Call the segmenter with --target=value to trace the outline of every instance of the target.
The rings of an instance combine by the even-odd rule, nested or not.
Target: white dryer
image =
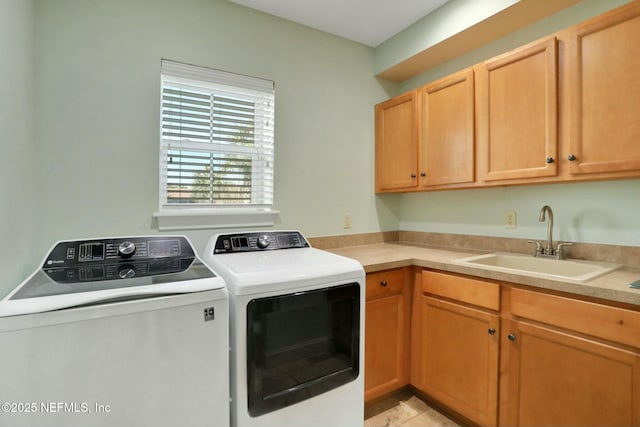
[[[200,426],[228,426],[230,422],[228,374],[228,296],[224,280],[200,262],[187,238],[180,236],[151,236],[84,240],[59,242],[52,248],[39,269],[0,302],[0,425],[13,427]]]
[[[226,280],[230,299],[231,353],[232,427],[302,426],[307,427],[354,427],[363,425],[364,399],[364,316],[365,276],[363,268],[357,261],[313,248],[297,230],[271,232],[246,232],[213,236],[208,243],[202,259]]]

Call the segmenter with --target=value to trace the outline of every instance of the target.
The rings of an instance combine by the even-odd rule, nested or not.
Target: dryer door
[[[252,300],[247,307],[247,326],[248,409],[251,416],[256,416],[285,407],[333,389],[353,380],[359,376],[360,285],[356,282],[345,285],[310,291]]]

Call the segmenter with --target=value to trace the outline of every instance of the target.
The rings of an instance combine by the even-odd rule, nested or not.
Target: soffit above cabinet
[[[404,81],[429,69],[465,54],[575,4],[581,0],[557,0],[551,1],[529,0],[505,0],[493,3],[493,9],[479,7],[480,2],[465,0],[454,0],[414,24],[376,48],[376,77],[399,82]]]

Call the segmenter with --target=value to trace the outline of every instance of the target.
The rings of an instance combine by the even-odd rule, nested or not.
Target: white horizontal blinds
[[[161,138],[161,198],[163,205],[270,206],[273,202],[274,112],[274,84],[270,81],[164,60],[162,65]]]

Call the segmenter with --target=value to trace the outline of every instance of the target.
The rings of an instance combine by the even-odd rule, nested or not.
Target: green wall
[[[38,166],[35,157],[34,122],[35,110],[33,83],[33,3],[29,0],[0,0],[0,204],[0,296],[29,274],[33,269],[27,260],[33,259],[32,246],[37,215],[35,211],[36,202],[35,189]]]
[[[2,0],[3,18],[13,25],[0,27],[2,42],[19,39],[0,50],[0,64],[7,65],[21,80],[17,86],[3,81],[13,96],[0,98],[0,108],[13,111],[17,123],[9,131],[12,138],[2,138],[3,148],[11,151],[2,161],[11,164],[11,170],[2,172],[14,178],[2,182],[3,241],[24,242],[29,251],[21,247],[2,269],[5,280],[0,281],[0,295],[7,292],[34,269],[55,240],[85,237],[157,233],[152,215],[158,208],[158,172],[160,59],[165,58],[270,79],[276,82],[276,157],[275,208],[281,212],[276,227],[300,229],[310,236],[341,234],[344,212],[353,215],[352,233],[396,229],[398,223],[391,206],[377,200],[373,192],[374,105],[392,95],[373,76],[374,49],[221,0],[34,0],[32,8],[23,7],[21,1]],[[35,111],[17,111],[12,100],[23,94],[31,96],[32,84],[35,89]],[[186,232],[200,251],[215,230],[210,229]],[[21,184],[19,195],[29,200],[13,200],[17,182]],[[17,17],[34,24],[18,27]]]
[[[399,229],[404,230],[521,238],[540,240],[546,240],[547,224],[538,222],[541,206],[548,205],[552,207],[554,214],[554,240],[635,246],[640,246],[640,179],[631,180],[584,183],[553,184],[407,194],[402,196],[399,206]],[[516,229],[504,228],[504,211],[516,211],[517,225]],[[637,265],[637,260],[629,260],[631,264]]]

